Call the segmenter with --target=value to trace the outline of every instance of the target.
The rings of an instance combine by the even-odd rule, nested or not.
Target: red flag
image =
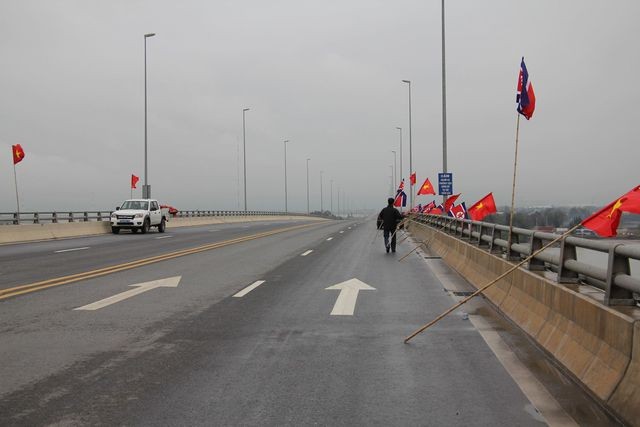
[[[13,163],[14,165],[18,163],[24,159],[25,153],[23,149],[20,144],[14,144],[16,145],[12,145]]]
[[[431,212],[436,206],[435,201],[431,201],[430,203],[424,206],[423,205],[422,213],[431,213]]]
[[[446,199],[446,200],[444,203],[444,212],[449,212],[453,205],[460,195],[460,192],[459,194],[453,195]]]
[[[412,186],[416,184],[416,174],[415,172],[410,175],[410,185]]]
[[[452,206],[450,210],[449,209],[449,214],[455,218],[462,219],[467,219],[468,216],[466,207],[464,202],[456,206]]]
[[[521,67],[518,78],[516,100],[518,113],[523,115],[527,120],[531,119],[535,109],[536,100],[532,85],[529,80],[529,76],[523,57],[521,63]]]
[[[484,197],[477,202],[468,209],[468,213],[471,219],[476,221],[480,221],[486,217],[486,216],[497,212],[495,201],[491,192]]]
[[[434,195],[436,194],[434,189],[428,178],[427,178],[419,190],[417,194],[418,195],[427,195],[429,194]]]
[[[136,185],[138,183],[139,179],[139,177],[133,174],[131,176],[131,189],[135,189],[137,188]]]
[[[633,189],[591,216],[581,222],[583,226],[593,231],[597,234],[603,237],[612,237],[617,235],[617,230],[623,212],[628,212],[640,214],[640,185]]]
[[[442,215],[444,213],[442,209],[441,210],[440,206],[439,206],[432,209],[431,209],[429,213],[433,215]]]

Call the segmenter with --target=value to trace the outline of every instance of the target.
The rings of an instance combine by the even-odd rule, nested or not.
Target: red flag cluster
[[[623,211],[631,213],[640,214],[640,186],[638,186],[595,213],[586,219],[582,221],[582,225],[603,237],[612,237],[617,235],[617,231]]]

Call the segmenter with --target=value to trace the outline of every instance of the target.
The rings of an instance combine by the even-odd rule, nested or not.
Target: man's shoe
[[[395,253],[396,252],[395,248],[391,250],[393,251],[391,252]]]
[[[386,253],[389,253],[390,249],[387,245],[386,249]]]

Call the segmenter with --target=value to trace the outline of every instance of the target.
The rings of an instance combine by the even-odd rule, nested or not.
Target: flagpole
[[[512,187],[512,192],[510,213],[509,228],[508,240],[507,251],[507,259],[510,259],[512,241],[513,227],[514,203],[515,197],[516,176],[517,172],[518,149],[519,143],[519,131],[520,115],[521,114],[517,113],[517,124],[516,128],[515,149],[514,165]]]
[[[18,225],[20,222],[20,212],[19,197],[17,180],[17,176],[15,162],[13,165],[14,173],[15,193],[16,193],[17,213],[17,219]]]

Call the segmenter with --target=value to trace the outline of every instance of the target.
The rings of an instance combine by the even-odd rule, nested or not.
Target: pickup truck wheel
[[[160,224],[158,226],[158,230],[160,233],[164,233],[165,232],[166,224],[164,216],[161,220]]]
[[[113,234],[119,234],[120,230],[118,227],[111,227],[111,230]]]
[[[142,234],[146,234],[149,230],[150,226],[150,223],[148,218],[146,218],[143,223],[143,225],[141,228],[141,232]]]

